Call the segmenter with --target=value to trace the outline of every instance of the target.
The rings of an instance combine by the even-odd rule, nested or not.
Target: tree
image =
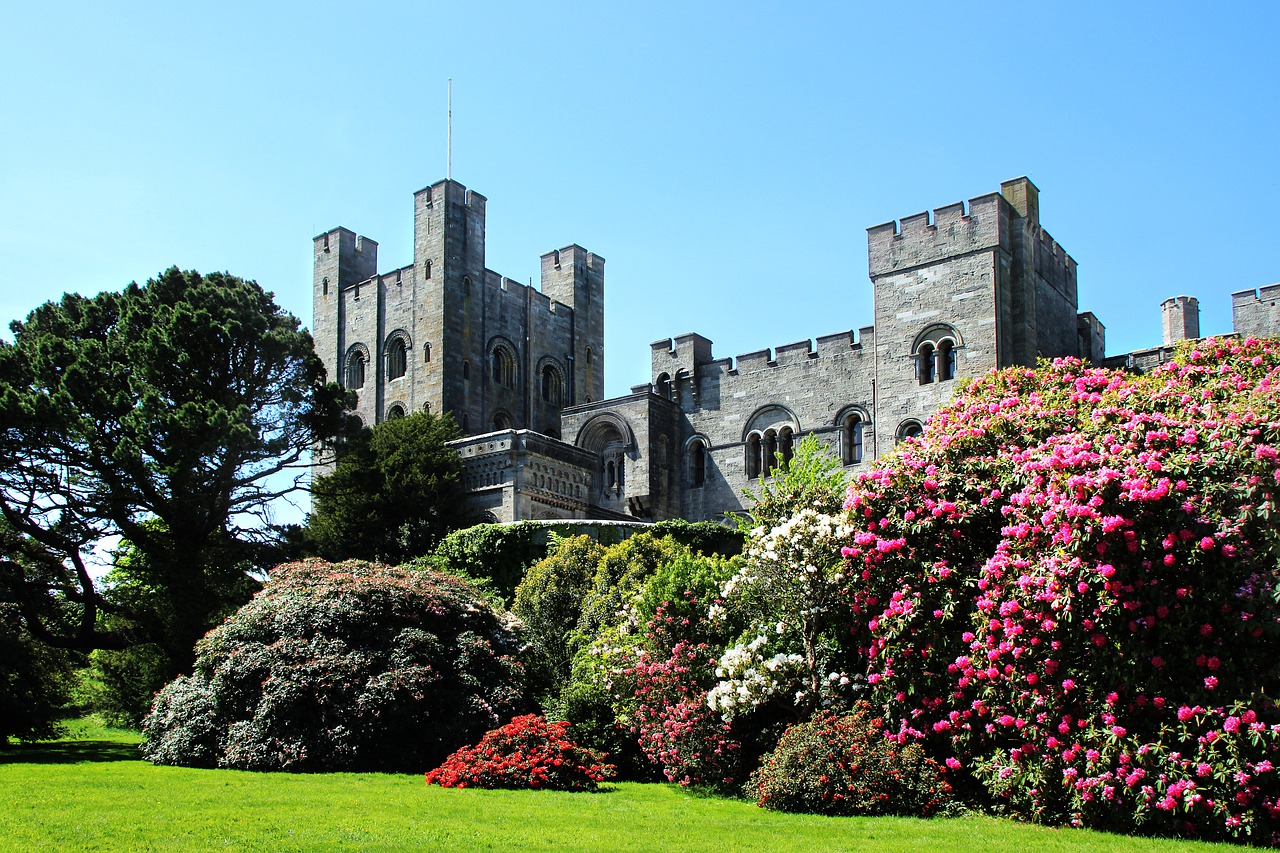
[[[313,512],[308,520],[307,535],[311,548],[327,559],[367,559],[396,564],[427,554],[450,531],[466,524],[461,497],[461,460],[446,443],[459,435],[451,416],[424,412],[385,421],[350,438],[340,446],[334,471],[317,479],[313,487]]]
[[[238,587],[246,565],[256,565],[270,536],[269,503],[300,488],[311,446],[338,433],[345,397],[338,385],[328,385],[308,332],[255,283],[219,272],[208,276],[172,268],[144,284],[91,297],[69,294],[11,325],[14,343],[0,342],[0,507],[8,528],[0,539],[0,595],[14,603],[31,634],[52,646],[76,649],[123,649],[143,641],[158,641],[182,670],[191,665],[193,645],[227,604],[225,590]],[[97,543],[110,536],[123,536],[146,560],[153,610],[167,613],[161,637],[128,600],[111,601],[91,576],[85,555]],[[103,614],[122,617],[108,625]]]

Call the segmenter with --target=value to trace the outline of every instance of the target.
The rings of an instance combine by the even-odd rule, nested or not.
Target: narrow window
[[[778,449],[779,446],[777,432],[770,430],[765,433],[762,449],[762,462],[761,471],[763,476],[770,476],[773,470],[776,466]]]
[[[844,421],[843,428],[843,461],[845,465],[862,463],[863,457],[864,422],[859,414],[855,413],[847,416]]]
[[[555,405],[560,405],[562,397],[562,388],[559,374],[553,366],[549,364],[542,369],[542,398],[545,402]]]
[[[955,352],[953,342],[948,339],[943,339],[937,345],[937,368],[938,380],[943,381],[954,379],[955,375]]]
[[[465,380],[470,380],[470,368],[469,361],[464,360],[462,364],[462,378]]]
[[[934,346],[926,341],[918,350],[916,367],[918,380],[920,385],[931,384],[934,380]]]
[[[407,352],[405,343],[402,338],[395,338],[390,345],[387,357],[387,368],[388,378],[392,380],[403,377],[407,371]]]
[[[495,348],[491,356],[492,366],[492,379],[495,384],[504,384],[503,365],[502,353],[499,348]]]
[[[329,292],[329,281],[327,277],[322,278],[322,283],[323,295],[327,296]]]
[[[365,360],[362,353],[357,352],[352,354],[348,362],[346,381],[348,389],[359,389],[363,387],[365,379]]]
[[[656,388],[656,393],[661,397],[667,399],[671,398],[672,385],[670,376],[664,372],[657,377]]]
[[[690,481],[693,488],[701,487],[705,484],[706,474],[706,448],[701,440],[694,440],[689,447]]]
[[[430,279],[432,276],[432,262],[429,258],[425,263],[425,278]]]
[[[423,346],[423,356],[425,364],[431,362],[431,346],[430,342],[426,342]]]
[[[778,451],[780,464],[784,469],[787,466],[793,457],[794,451],[794,435],[792,430],[788,427],[784,427],[779,433],[778,439],[779,447]]]
[[[747,479],[755,479],[759,477],[761,473],[761,436],[757,433],[752,433],[748,438],[746,448],[746,456],[745,463]]]

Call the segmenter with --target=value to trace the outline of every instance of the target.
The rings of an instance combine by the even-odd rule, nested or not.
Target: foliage
[[[742,553],[746,542],[745,534],[740,530],[710,521],[691,522],[681,519],[670,519],[653,523],[646,531],[657,537],[668,537],[685,546],[696,553],[712,556],[732,557]]]
[[[68,294],[12,324],[13,343],[0,342],[0,510],[9,527],[0,554],[0,597],[17,604],[28,630],[50,645],[79,649],[124,648],[141,641],[159,642],[180,668],[189,666],[195,641],[214,623],[247,562],[259,566],[257,545],[271,537],[266,515],[269,502],[299,487],[311,445],[337,432],[345,395],[337,385],[324,385],[324,371],[307,332],[258,285],[220,272],[206,276],[171,268],[145,284],[90,297]],[[82,555],[111,534],[125,537],[148,559],[158,606],[171,613],[164,635],[157,635],[126,606],[109,601],[92,579]],[[103,623],[103,613],[126,617],[126,623]]]
[[[144,756],[156,763],[261,770],[313,771],[341,769],[406,771],[436,764],[451,751],[523,708],[520,668],[512,656],[516,641],[464,580],[442,573],[409,571],[354,560],[335,565],[313,560],[278,567],[259,595],[201,641],[194,674],[175,680],[159,694],[144,724]]]
[[[842,504],[847,483],[845,474],[838,459],[832,455],[827,445],[810,433],[800,440],[791,459],[784,462],[781,456],[772,476],[758,480],[758,494],[746,489],[744,495],[751,503],[747,516],[736,518],[739,529],[751,540],[753,530],[768,531],[802,508],[809,508],[821,513],[829,514],[837,512]]]
[[[462,748],[452,754],[438,767],[425,775],[426,784],[458,788],[465,787],[595,791],[599,783],[614,776],[614,767],[604,763],[604,755],[580,746],[567,738],[568,722],[549,722],[539,715],[523,715],[515,718],[503,727],[487,732],[476,746]]]
[[[605,550],[588,536],[576,536],[560,539],[553,552],[530,569],[516,590],[512,611],[523,621],[535,668],[553,682],[566,678],[570,672],[573,653],[573,643],[570,637],[581,615],[582,602],[589,589]]]
[[[161,647],[152,643],[144,643],[122,650],[94,650],[89,656],[87,669],[82,675],[88,682],[85,702],[111,726],[136,729],[149,711],[156,694],[177,675],[172,662]]]
[[[24,631],[13,606],[0,604],[0,746],[12,737],[24,740],[50,739],[58,735],[58,720],[71,695],[72,675],[70,663],[64,651],[49,647],[33,639]]]
[[[329,560],[360,559],[399,563],[428,554],[445,535],[465,524],[461,485],[462,463],[456,452],[445,444],[460,434],[451,416],[420,412],[401,418],[390,419],[354,435],[338,446],[335,468],[313,484],[313,510],[307,522],[307,537],[315,553]]]
[[[758,796],[758,805],[774,810],[832,815],[895,815],[931,816],[947,804],[951,789],[937,766],[916,743],[902,747],[885,736],[885,723],[866,702],[858,702],[851,712],[840,717],[821,711],[812,720],[789,727],[751,779],[749,789]]]
[[[516,589],[530,567],[547,556],[548,548],[545,527],[534,522],[520,522],[515,524],[481,524],[454,531],[446,536],[435,549],[431,561],[441,571],[487,581],[507,603],[511,602]]]
[[[669,538],[659,537],[645,530],[607,548],[600,558],[590,587],[583,598],[581,611],[571,643],[574,652],[587,639],[595,637],[601,629],[621,623],[624,618],[624,608],[645,581],[661,567],[669,564],[681,556],[688,556],[690,550]]]
[[[996,804],[1038,820],[1266,843],[1280,843],[1280,712],[1273,699],[1280,691],[1280,529],[1275,523],[1280,479],[1280,341],[1207,340],[1182,345],[1171,362],[1143,377],[1088,368],[1073,360],[996,373],[977,380],[932,418],[924,436],[851,487],[846,507],[855,531],[844,549],[854,578],[849,601],[862,626],[854,640],[867,654],[868,680],[890,710],[899,742],[921,741],[981,783]]]

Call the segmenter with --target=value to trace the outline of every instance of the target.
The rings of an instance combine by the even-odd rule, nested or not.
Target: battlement
[[[414,192],[415,205],[431,209],[436,203],[446,202],[458,204],[474,212],[483,217],[485,213],[487,198],[479,193],[468,189],[464,185],[449,179],[445,179]]]
[[[870,352],[874,333],[874,326],[861,327],[857,336],[850,330],[800,341],[738,355],[727,369],[740,373],[770,368],[787,367],[811,360],[854,353]]]
[[[1009,244],[1008,222],[1017,213],[1000,193],[990,193],[962,202],[958,202],[867,228],[869,271],[872,278],[936,262],[945,258]]]
[[[604,258],[589,251],[575,243],[546,253],[541,256],[544,279],[549,270],[559,270],[566,266],[572,267],[581,262],[585,270],[601,272],[605,262]]]
[[[1253,290],[1238,291],[1232,294],[1233,327],[1237,333],[1243,336],[1262,337],[1271,337],[1280,336],[1280,282]]]
[[[1247,289],[1231,293],[1233,304],[1257,301],[1269,301],[1280,300],[1280,282],[1255,289]]]

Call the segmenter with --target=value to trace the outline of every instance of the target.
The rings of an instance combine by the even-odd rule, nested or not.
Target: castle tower
[[[376,275],[378,243],[344,228],[336,228],[314,237],[313,280],[313,312],[312,333],[316,349],[324,364],[329,381],[346,382],[349,344],[346,333],[345,295]],[[371,372],[373,365],[365,365]]]
[[[417,347],[420,358],[429,366],[425,402],[436,412],[450,411],[465,433],[484,432],[489,419],[486,407],[486,362],[482,290],[485,280],[485,197],[452,180],[443,180],[414,194],[414,271],[420,283],[418,297],[425,313],[420,324],[421,340]]]
[[[601,400],[604,394],[604,309],[603,280],[605,259],[574,244],[541,256],[541,290],[544,295],[573,309],[572,351],[565,355],[570,364],[567,404],[572,405]]]
[[[956,379],[980,374],[998,366],[1033,365],[1038,357],[1075,356],[1101,350],[1101,324],[1077,318],[1076,263],[1040,226],[1038,188],[1024,177],[1002,183],[1001,191],[868,228],[869,269],[875,304],[876,389],[875,436],[877,453],[887,453],[898,441],[919,431],[930,414],[953,394]]]
[[[1195,297],[1179,296],[1167,299],[1161,304],[1163,339],[1163,346],[1171,346],[1175,343],[1184,340],[1200,338],[1198,301]]]

